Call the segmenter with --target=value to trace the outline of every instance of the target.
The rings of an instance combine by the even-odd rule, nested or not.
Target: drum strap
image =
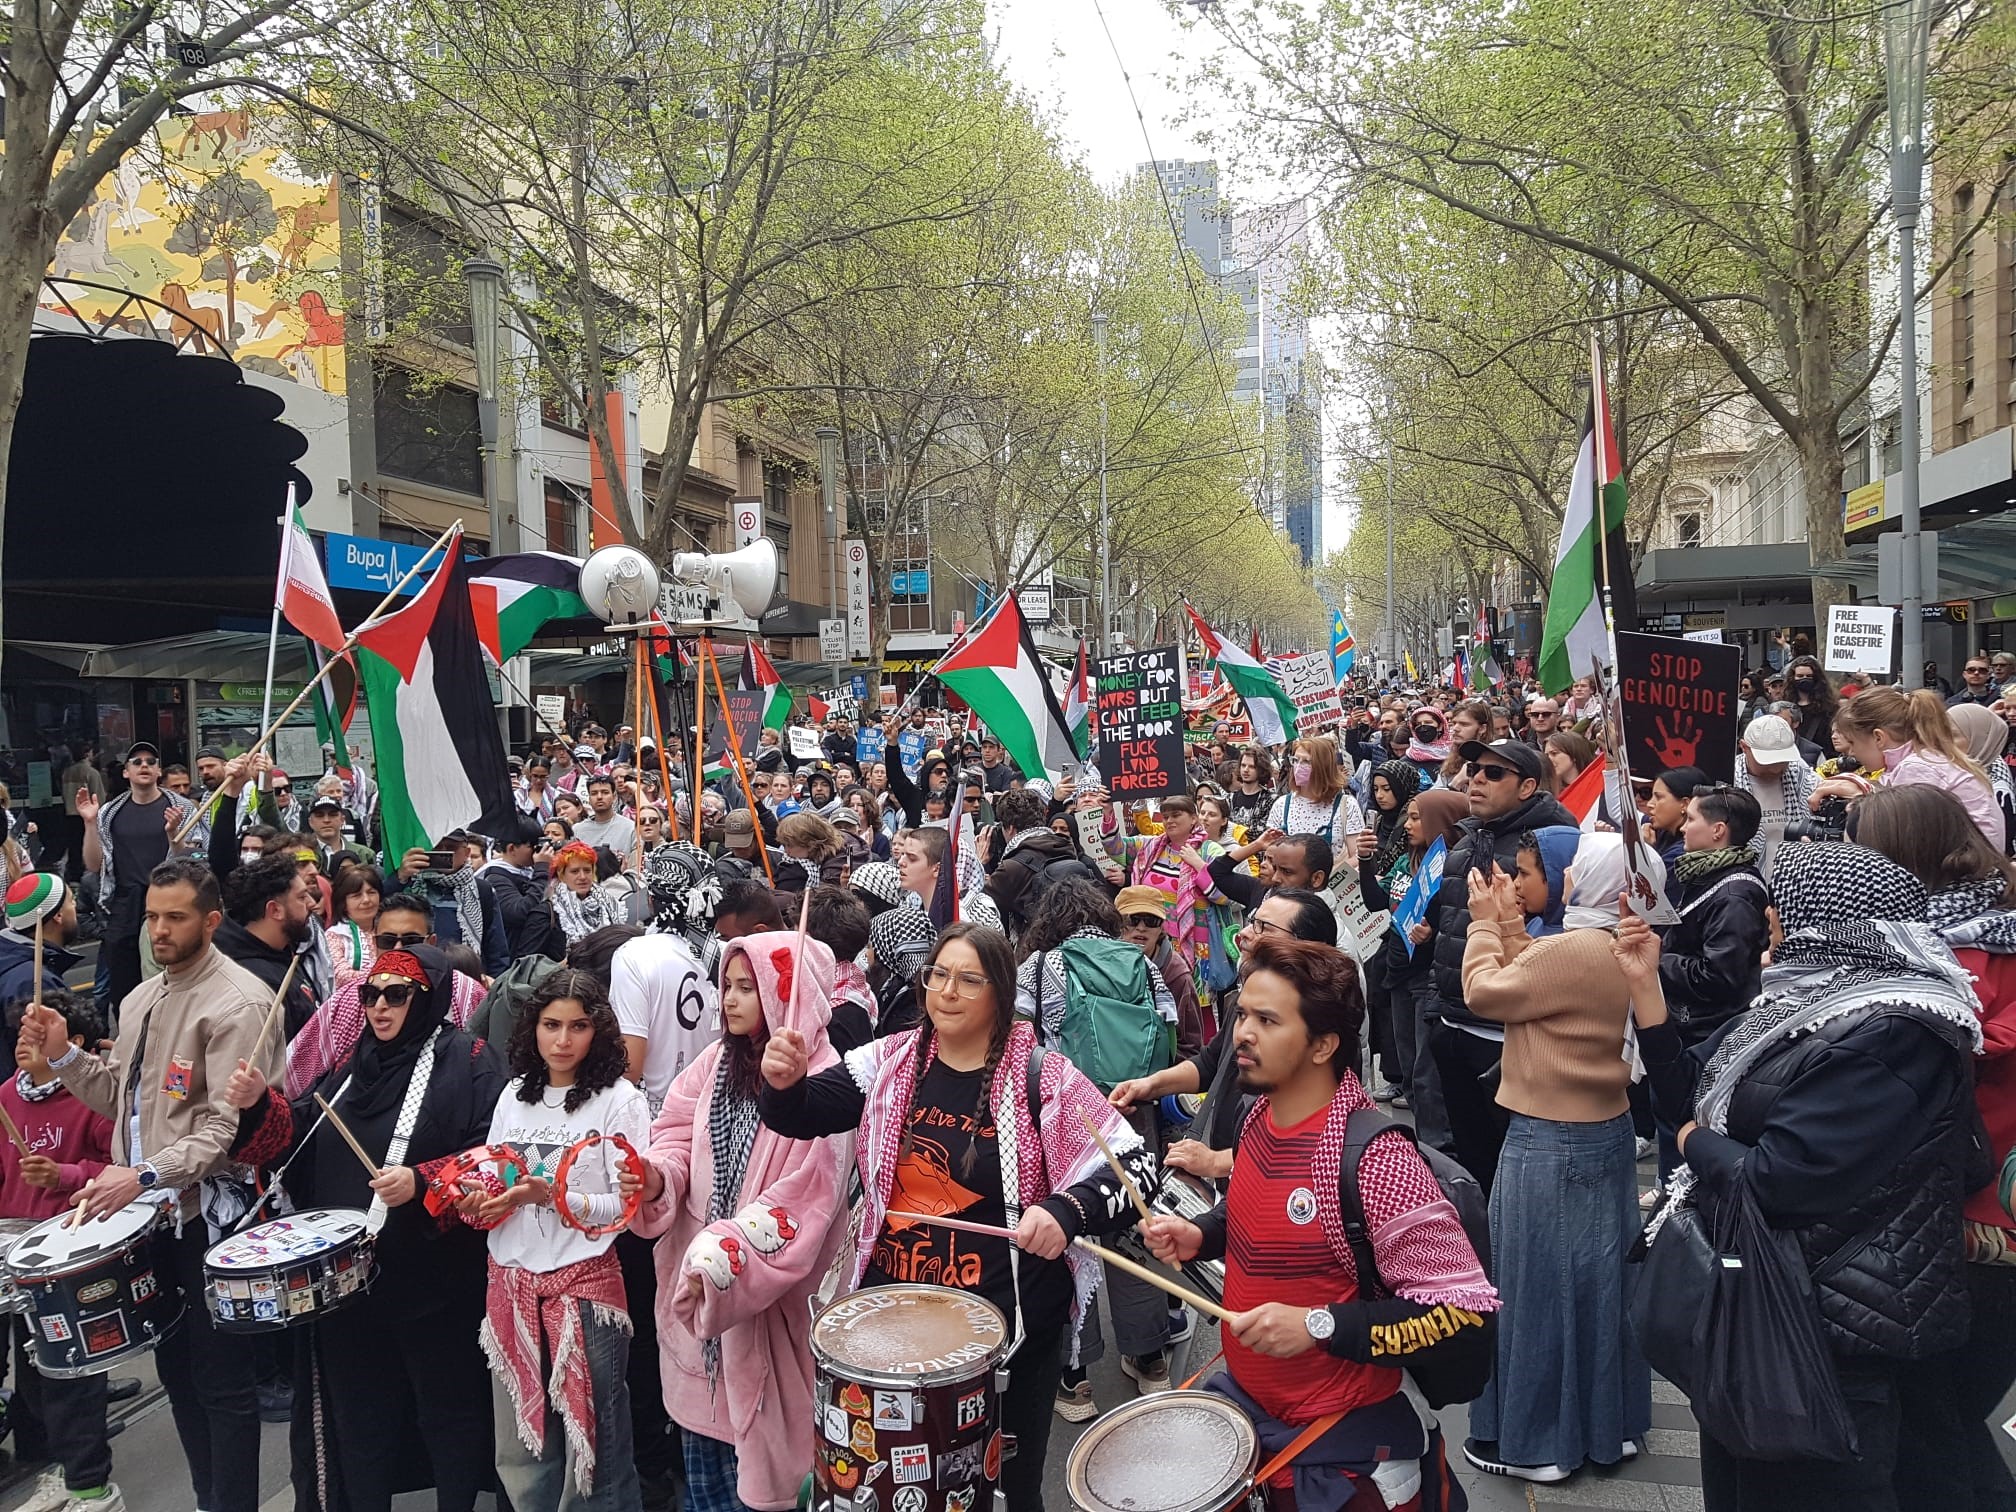
[[[1323,1416],[1308,1424],[1272,1458],[1255,1473],[1252,1484],[1263,1488],[1283,1469],[1293,1462],[1302,1452],[1336,1425],[1344,1415],[1341,1410]]]
[[[388,1169],[403,1164],[407,1148],[418,1121],[421,1107],[430,1080],[437,1046],[449,1027],[445,1023],[427,1042],[415,1064],[395,1123],[394,1132],[381,1166]],[[366,1231],[375,1236],[382,1228],[390,1212],[381,1196],[374,1193],[365,1224]]]

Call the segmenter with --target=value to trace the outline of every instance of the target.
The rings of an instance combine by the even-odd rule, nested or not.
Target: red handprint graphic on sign
[[[1647,741],[1647,747],[1660,767],[1667,769],[1694,765],[1702,732],[1687,714],[1675,714],[1672,730],[1668,730],[1665,716],[1661,715],[1655,721],[1656,741]]]

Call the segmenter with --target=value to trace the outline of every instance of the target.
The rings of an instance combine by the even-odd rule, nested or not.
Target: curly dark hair
[[[512,1075],[522,1078],[516,1096],[525,1103],[539,1103],[548,1085],[548,1070],[538,1050],[537,1026],[545,1008],[560,1000],[578,1000],[594,1028],[593,1042],[564,1098],[564,1110],[572,1114],[599,1092],[614,1086],[626,1075],[628,1062],[622,1034],[601,979],[588,971],[563,967],[549,974],[532,993],[514,1026],[506,1053]]]
[[[1090,926],[1117,938],[1122,925],[1110,891],[1088,877],[1067,877],[1048,885],[1037,902],[1021,940],[1023,957],[1055,949],[1080,928]]]

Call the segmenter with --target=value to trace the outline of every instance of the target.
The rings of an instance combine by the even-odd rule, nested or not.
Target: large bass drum
[[[1255,1500],[1253,1480],[1259,1461],[1258,1438],[1248,1417],[1226,1397],[1204,1391],[1172,1391],[1139,1398],[1101,1416],[1087,1428],[1070,1450],[1065,1482],[1072,1505],[1081,1512],[1232,1512]]]
[[[989,1512],[1005,1449],[1000,1429],[998,1368],[1010,1341],[1001,1311],[971,1293],[941,1287],[904,1285],[869,1288],[840,1297],[816,1313],[810,1334],[815,1371],[814,1512]]]

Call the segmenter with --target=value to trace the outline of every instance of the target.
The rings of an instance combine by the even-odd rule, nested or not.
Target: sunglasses
[[[395,934],[391,933],[380,933],[375,935],[374,940],[379,951],[389,951],[407,948],[425,943],[426,935],[418,933]]]
[[[1474,779],[1480,777],[1489,782],[1498,782],[1518,775],[1513,769],[1491,763],[1469,762],[1466,768],[1468,775]]]
[[[1165,921],[1160,916],[1142,913],[1127,916],[1124,922],[1131,927],[1161,929]]]
[[[1965,674],[1970,675],[1978,674],[1982,675],[1986,675],[1989,669],[1984,666],[1975,666],[1971,665],[1964,668]]]
[[[367,982],[359,988],[359,1001],[362,1007],[369,1009],[382,1001],[389,1006],[396,1008],[409,1006],[416,990],[415,985],[409,982],[396,982],[383,987]]]
[[[292,790],[291,785],[281,784],[277,784],[270,791],[276,796],[286,796],[291,794]]]

